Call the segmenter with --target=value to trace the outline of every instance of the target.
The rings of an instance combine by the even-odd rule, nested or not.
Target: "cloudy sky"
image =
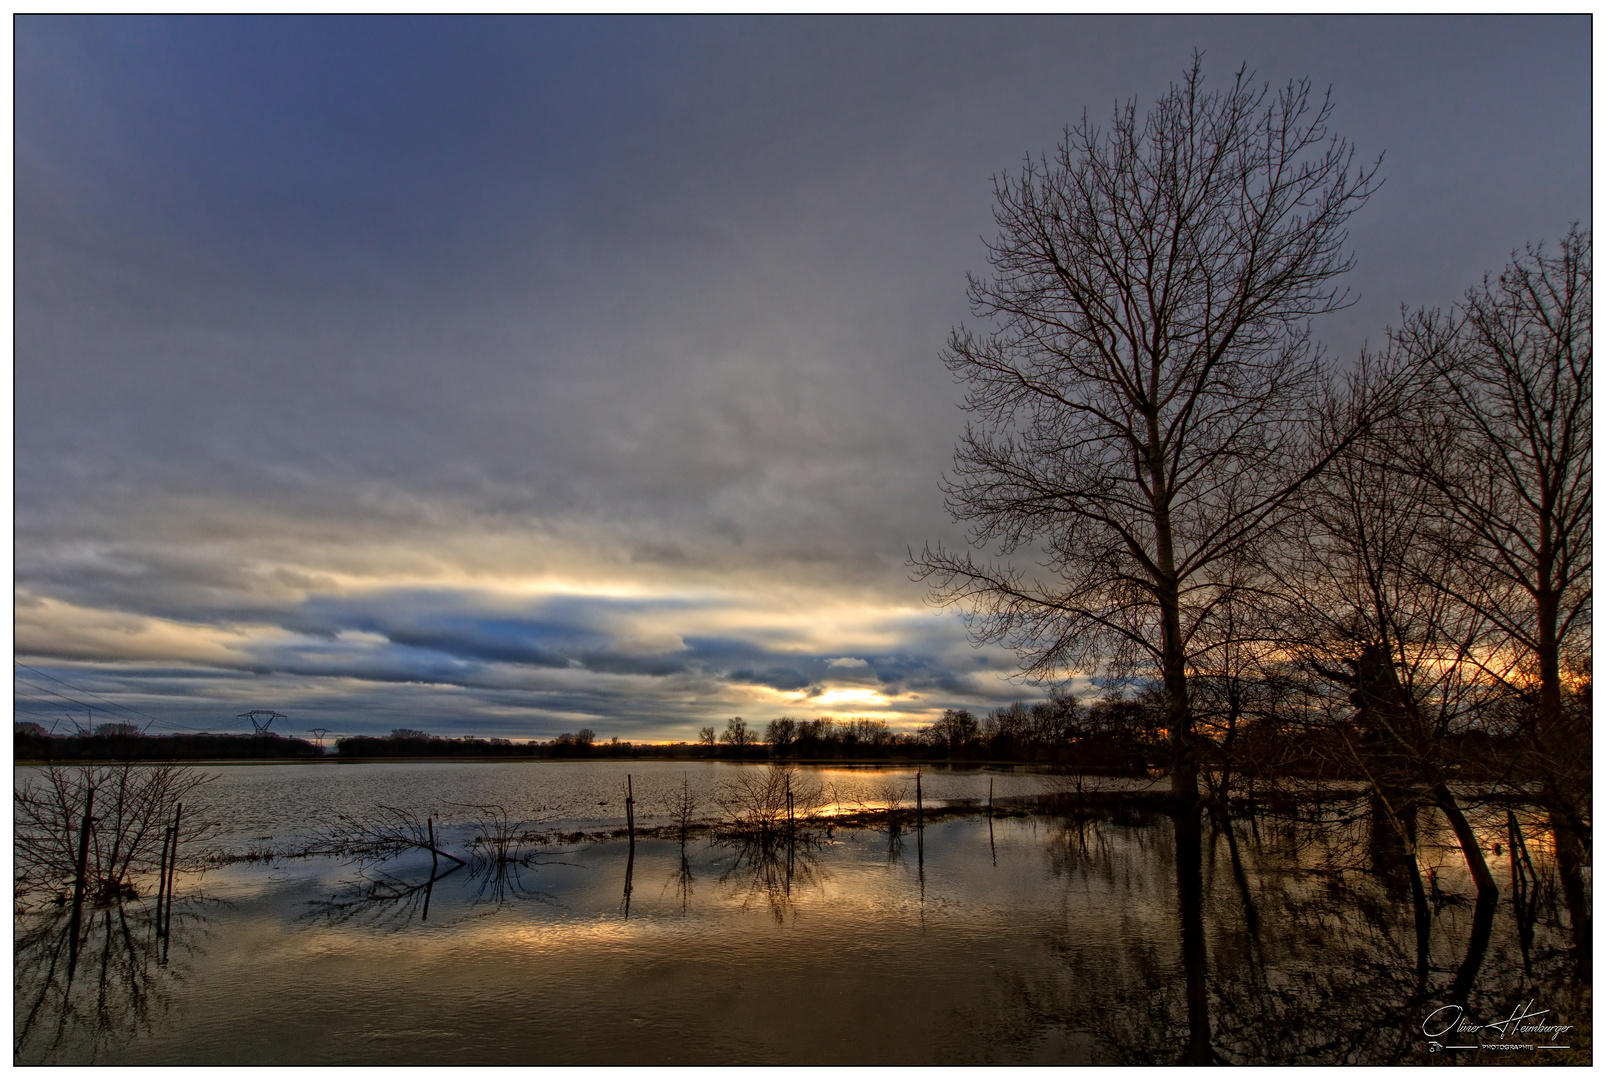
[[[15,613],[18,718],[49,721],[109,701],[158,718],[157,730],[232,730],[245,709],[277,708],[295,731],[382,732],[398,726],[528,739],[586,727],[623,738],[680,739],[729,716],[873,715],[910,727],[947,705],[986,708],[1043,692],[1010,679],[1012,655],[970,647],[958,615],[930,609],[904,562],[928,540],[959,541],[937,487],[965,418],[939,354],[951,326],[968,319],[964,274],[984,272],[992,176],[1054,146],[1066,123],[1160,95],[1200,48],[1215,86],[1245,63],[1274,85],[1305,76],[1335,99],[1334,129],[1383,165],[1384,187],[1352,221],[1354,307],[1313,327],[1340,358],[1380,339],[1403,305],[1446,305],[1520,246],[1590,222],[1590,19],[939,18],[112,19],[22,17],[15,22]]]

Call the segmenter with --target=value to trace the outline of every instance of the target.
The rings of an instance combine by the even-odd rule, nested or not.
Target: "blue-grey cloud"
[[[1034,692],[1007,680],[1008,655],[969,648],[954,617],[909,616],[922,601],[903,560],[928,539],[960,540],[935,487],[964,421],[938,354],[949,327],[966,319],[964,273],[983,269],[991,176],[1053,146],[1066,122],[1157,96],[1199,48],[1214,81],[1246,62],[1273,83],[1304,76],[1334,92],[1333,126],[1369,158],[1385,151],[1385,185],[1353,223],[1356,305],[1312,328],[1341,358],[1380,338],[1401,304],[1446,304],[1518,246],[1591,219],[1589,18],[525,18],[505,19],[22,17],[15,31],[15,548],[18,655],[191,724],[278,700],[343,731],[420,725],[521,736],[574,728],[678,734],[723,712],[775,711],[856,689],[882,695],[889,716]]]

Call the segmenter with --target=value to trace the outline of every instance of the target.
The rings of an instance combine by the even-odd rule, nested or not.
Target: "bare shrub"
[[[852,804],[856,812],[867,819],[884,812],[889,830],[893,832],[898,831],[900,817],[910,802],[911,777],[885,776],[865,792],[854,798]]]
[[[731,831],[769,836],[785,827],[792,818],[808,819],[813,817],[824,804],[823,792],[818,782],[793,766],[771,764],[761,769],[745,769],[721,787],[714,799],[727,816],[727,826]]]
[[[431,842],[431,826],[428,820],[420,820],[415,810],[381,805],[367,815],[359,816],[337,812],[315,835],[313,849],[362,863],[387,861],[411,849],[430,851],[461,864],[465,861],[447,853]]]
[[[696,822],[702,803],[689,787],[689,777],[684,777],[682,788],[663,799],[662,806],[673,822],[683,844],[689,831]]]
[[[54,765],[21,781],[14,792],[14,896],[21,906],[41,895],[63,898],[73,887],[77,872],[78,852],[86,808],[90,814],[86,864],[86,898],[96,906],[139,896],[135,878],[158,870],[167,832],[179,803],[189,803],[179,840],[190,843],[213,836],[216,824],[205,819],[195,804],[196,792],[208,779],[191,766],[170,763],[138,764],[137,763]]]
[[[529,821],[514,821],[506,807],[499,804],[473,805],[470,809],[475,815],[473,823],[476,835],[470,844],[477,854],[496,865],[503,865],[520,861],[524,842],[528,834]]]

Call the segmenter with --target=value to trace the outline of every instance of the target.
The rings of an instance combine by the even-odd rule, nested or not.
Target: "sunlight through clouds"
[[[1353,358],[1407,304],[1452,302],[1468,275],[1588,211],[1587,50],[1547,39],[1518,48],[1484,25],[1399,24],[1386,36],[1339,21],[1319,36],[1279,22],[1247,37],[1232,20],[1106,20],[1091,38],[1075,19],[978,21],[530,20],[454,23],[452,50],[441,51],[439,25],[405,20],[35,19],[17,24],[14,123],[16,659],[188,726],[216,727],[257,706],[351,735],[395,727],[540,739],[582,726],[627,739],[685,738],[730,716],[873,714],[905,728],[954,707],[981,711],[1048,691],[1014,680],[1011,652],[970,646],[959,613],[932,611],[906,563],[927,541],[964,546],[939,488],[964,422],[940,353],[992,229],[990,177],[1058,139],[1067,121],[1118,96],[1152,100],[1198,48],[1215,74],[1245,62],[1267,80],[1348,81],[1337,119],[1366,156],[1386,150],[1388,182],[1353,232],[1360,298],[1320,329],[1334,355]]]

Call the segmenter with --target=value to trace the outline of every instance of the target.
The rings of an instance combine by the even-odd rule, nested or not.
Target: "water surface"
[[[453,806],[494,802],[521,809],[552,833],[526,847],[522,866],[477,861],[448,874],[424,852],[361,868],[327,856],[216,863],[183,872],[169,939],[157,941],[148,900],[93,913],[70,986],[65,976],[60,911],[18,918],[14,1008],[17,1062],[133,1064],[1055,1064],[1183,1061],[1200,1035],[1188,990],[1204,988],[1207,1051],[1222,1062],[1435,1062],[1421,1025],[1466,968],[1476,920],[1471,887],[1447,836],[1428,832],[1435,901],[1426,973],[1419,968],[1411,904],[1398,883],[1365,868],[1365,826],[1266,818],[1202,827],[1195,909],[1204,949],[1183,949],[1188,902],[1178,899],[1179,824],[1161,814],[946,816],[914,829],[911,805],[896,827],[834,829],[811,843],[744,846],[708,835],[562,840],[556,834],[607,833],[622,824],[622,775],[631,773],[646,825],[669,823],[656,801],[684,783],[711,795],[736,766],[714,763],[586,763],[218,767],[207,812],[228,821],[216,849],[289,848],[312,833],[321,814],[384,802],[443,813],[443,847],[461,851],[470,826],[452,818]],[[1487,936],[1466,1008],[1504,1012],[1518,996],[1579,1018],[1558,911],[1539,912],[1527,931],[1503,901]],[[1033,794],[1054,783],[1032,772],[925,773],[923,795],[939,803]],[[912,769],[819,770],[839,806],[870,805]]]

